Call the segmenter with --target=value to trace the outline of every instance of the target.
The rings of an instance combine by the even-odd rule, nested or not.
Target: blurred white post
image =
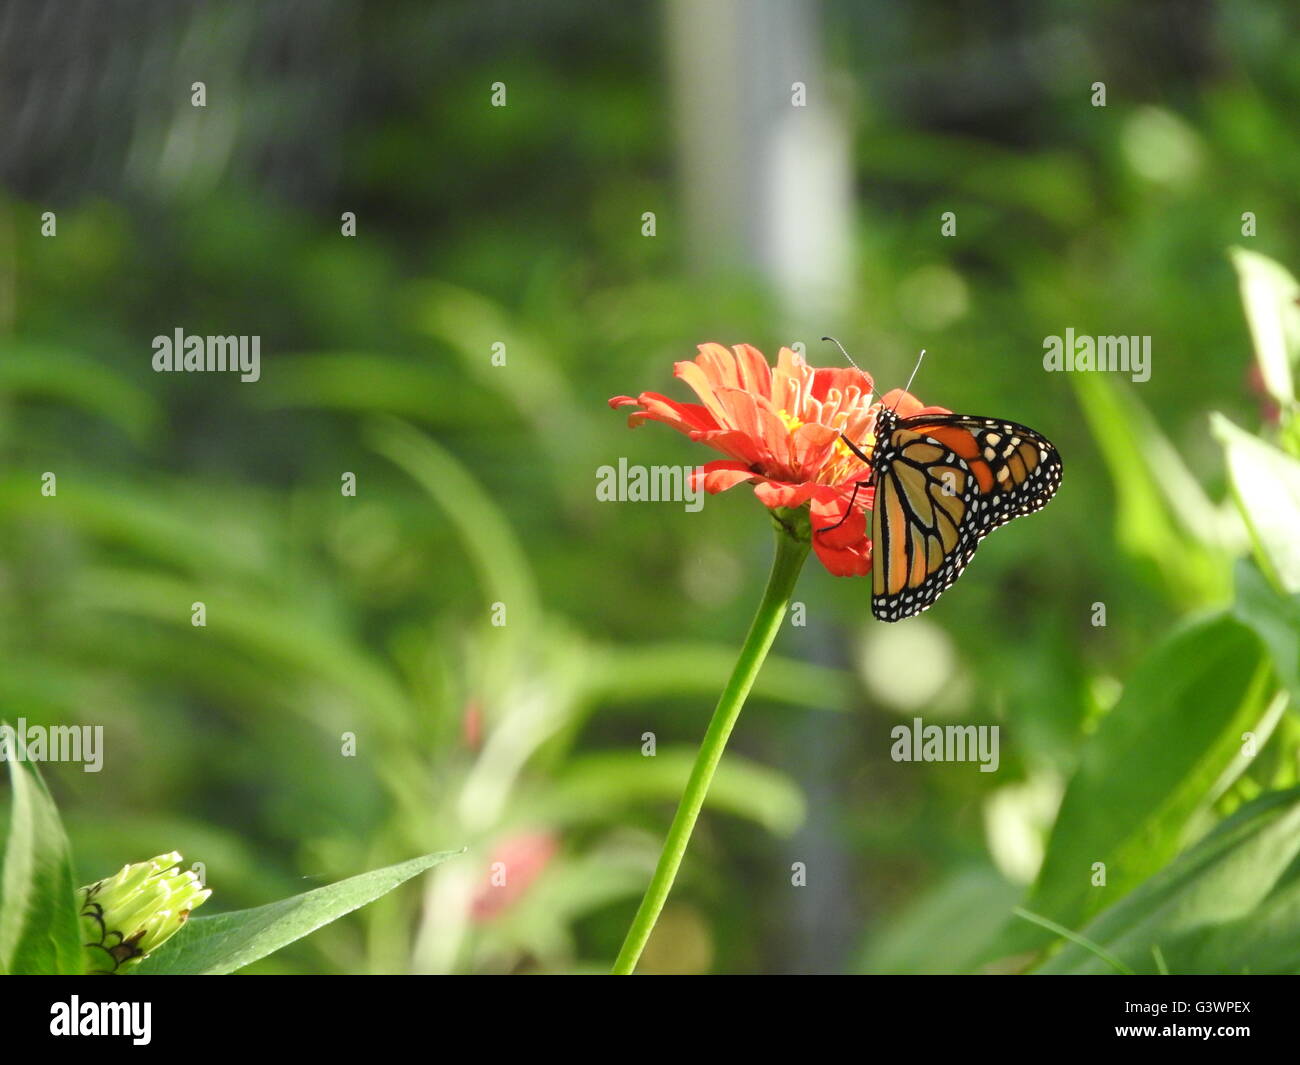
[[[712,272],[738,268],[752,270],[773,286],[787,321],[797,328],[833,329],[855,291],[850,132],[832,97],[832,81],[822,55],[817,4],[812,0],[668,0],[667,20],[682,183],[693,266]]]
[[[692,266],[704,274],[743,269],[768,282],[778,301],[785,338],[717,338],[760,341],[771,358],[776,343],[803,340],[814,363],[835,364],[839,353],[818,350],[817,337],[841,332],[848,307],[858,294],[855,272],[851,132],[832,90],[836,87],[822,53],[818,5],[812,0],[667,0],[667,19],[679,161]],[[854,964],[844,945],[857,934],[860,921],[848,885],[854,881],[831,811],[836,798],[826,781],[843,771],[834,764],[849,742],[844,723],[809,714],[794,734],[793,758],[808,768],[810,818],[793,842],[817,874],[793,899],[780,936],[783,970],[822,973]],[[810,657],[828,660],[833,640],[812,638],[803,641]],[[829,627],[823,621],[815,626],[825,638]],[[797,82],[805,94],[799,107]]]

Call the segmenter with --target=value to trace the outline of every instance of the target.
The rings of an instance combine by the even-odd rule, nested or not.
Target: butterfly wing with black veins
[[[876,489],[872,518],[873,564],[872,611],[879,620],[898,621],[924,611],[961,575],[981,540],[993,530],[1019,516],[1041,509],[1052,498],[1061,480],[1061,459],[1055,447],[1038,432],[1008,420],[954,414],[920,415],[902,419],[885,410],[878,416],[872,478]]]

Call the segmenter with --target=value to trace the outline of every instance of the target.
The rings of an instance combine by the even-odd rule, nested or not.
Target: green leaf
[[[1013,909],[1017,916],[1063,937],[1103,961],[1116,972],[1126,975],[1135,975],[1132,969],[1094,942],[1054,922],[1019,907]]]
[[[16,470],[0,479],[0,518],[6,522],[47,521],[65,526],[68,535],[105,541],[115,547],[122,546],[158,564],[173,566],[184,572],[199,572],[209,580],[215,571],[247,579],[275,571],[276,564],[267,541],[256,530],[255,521],[263,517],[246,494],[235,499],[206,484],[201,491],[186,490],[173,482],[145,488],[104,474],[70,467],[60,470],[59,477],[76,488],[59,496],[57,516],[39,505],[44,498],[30,492],[29,478]]]
[[[488,601],[510,602],[511,632],[529,632],[540,614],[537,591],[524,551],[503,511],[473,476],[455,457],[429,436],[394,418],[377,418],[366,431],[373,449],[407,472],[441,506],[448,522],[458,533]]]
[[[564,812],[589,818],[617,812],[617,807],[649,801],[675,802],[681,796],[697,754],[691,747],[659,748],[655,757],[646,757],[637,752],[612,752],[574,756],[556,780],[554,800]],[[720,764],[706,798],[706,806],[755,821],[776,835],[789,835],[802,823],[806,808],[801,790],[785,775],[732,753],[728,753]]]
[[[554,353],[521,330],[513,316],[494,302],[473,291],[439,281],[417,281],[407,287],[406,294],[414,328],[446,344],[461,360],[462,379],[467,375],[502,396],[533,429],[538,446],[549,458],[541,467],[562,470],[574,455],[590,453],[588,419],[584,418],[570,381],[561,370]],[[485,355],[492,353],[497,342],[506,346],[511,372],[501,373]]]
[[[356,352],[322,352],[298,355],[287,354],[277,360],[276,372],[253,399],[270,408],[311,407],[375,414],[389,414],[446,428],[450,425],[475,424],[499,411],[494,396],[458,393],[454,404],[446,400],[455,379],[453,368],[424,362],[414,363]]]
[[[1293,706],[1300,708],[1300,595],[1285,596],[1278,593],[1249,560],[1239,560],[1235,570],[1236,594],[1233,613],[1256,632],[1271,652],[1279,679],[1289,692]]]
[[[1039,875],[1024,906],[1029,911],[1075,929],[1089,917],[1118,899],[1168,862],[1184,843],[1184,833],[1195,815],[1216,796],[1222,778],[1239,756],[1242,733],[1259,727],[1266,716],[1271,674],[1262,643],[1250,629],[1225,613],[1182,630],[1147,657],[1134,673],[1115,708],[1101,721],[1066,789]],[[1024,923],[1012,926],[1001,945],[1005,954],[1032,949],[1046,940],[1043,930]],[[1106,864],[1106,886],[1093,886],[1093,865]]]
[[[407,695],[387,670],[364,649],[279,604],[241,594],[227,594],[216,589],[201,594],[194,585],[160,573],[121,569],[86,569],[77,588],[77,605],[151,618],[189,628],[189,615],[175,606],[204,598],[209,612],[210,633],[260,660],[282,668],[287,666],[322,680],[369,708],[375,719],[400,736],[409,725],[410,711]]]
[[[12,792],[10,826],[0,884],[0,972],[25,975],[80,974],[84,968],[81,938],[78,925],[75,882],[72,874],[70,850],[56,806],[34,764],[16,759],[18,738],[11,732],[8,763]]]
[[[636,704],[673,697],[716,693],[734,665],[735,648],[695,643],[658,643],[626,648],[611,646],[584,650],[583,679],[588,700]],[[840,712],[851,703],[855,686],[851,672],[770,654],[751,691],[751,700],[769,700],[812,709]]]
[[[155,398],[98,362],[50,345],[6,338],[4,359],[0,359],[0,397],[29,396],[65,403],[111,422],[140,444],[148,442],[164,419]]]
[[[1240,809],[1190,850],[1083,929],[1083,937],[1141,974],[1160,972],[1162,958],[1169,972],[1177,974],[1271,974],[1300,972],[1300,788],[1268,794]],[[1111,967],[1085,948],[1070,943],[1040,969],[1040,973],[1106,973]]]
[[[260,907],[223,914],[195,917],[170,941],[134,969],[133,975],[215,975],[231,973],[260,959],[352,911],[387,894],[403,882],[464,851],[448,851],[428,855],[345,879],[337,883]]]
[[[1232,248],[1229,253],[1238,274],[1242,298],[1259,367],[1268,393],[1285,409],[1291,407],[1295,397],[1292,368],[1300,353],[1300,283],[1281,265],[1268,257],[1239,248]]]
[[[1004,879],[991,868],[963,869],[913,898],[904,909],[879,924],[862,955],[858,972],[895,975],[968,973],[976,968],[988,944],[995,935],[1021,894],[1020,888]]]
[[[1261,566],[1279,588],[1288,593],[1300,592],[1300,488],[1300,461],[1237,427],[1217,412],[1212,417],[1212,429],[1225,448],[1233,491],[1251,534]]]
[[[1073,226],[1096,211],[1096,199],[1089,190],[1089,180],[1076,155],[1064,152],[1019,152],[968,136],[896,131],[875,141],[870,152],[862,152],[857,162],[865,176],[894,182],[937,183],[983,201],[1033,212],[1052,222]]]
[[[1146,408],[1131,393],[1102,374],[1072,374],[1072,381],[1090,429],[1110,472],[1116,491],[1116,537],[1126,554],[1150,562],[1162,576],[1170,595],[1187,604],[1218,602],[1227,596],[1224,559],[1245,541],[1239,519],[1230,507],[1217,507],[1206,496],[1176,448],[1165,437]]]

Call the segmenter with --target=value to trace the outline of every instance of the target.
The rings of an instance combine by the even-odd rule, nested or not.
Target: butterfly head
[[[877,408],[874,425],[873,434],[877,440],[887,438],[896,427],[900,419],[895,408],[881,405]]]

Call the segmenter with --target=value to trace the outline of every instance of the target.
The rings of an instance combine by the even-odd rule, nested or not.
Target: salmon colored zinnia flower
[[[675,363],[674,374],[693,388],[701,403],[681,403],[654,392],[612,397],[610,407],[639,406],[628,420],[631,427],[648,420],[660,421],[730,457],[705,464],[700,472],[704,489],[713,495],[741,483],[752,483],[759,500],[770,508],[811,507],[812,547],[828,571],[837,576],[863,576],[871,571],[871,545],[866,513],[870,508],[875,489],[865,486],[858,489],[851,514],[844,518],[857,483],[868,480],[869,468],[844,444],[844,436],[869,455],[874,444],[873,430],[880,407],[895,408],[900,418],[919,413],[948,413],[944,408],[926,407],[909,394],[896,389],[872,404],[872,377],[856,368],[811,368],[796,352],[782,347],[774,370],[759,351],[746,343],[729,350],[718,343],[701,344],[695,360]]]

